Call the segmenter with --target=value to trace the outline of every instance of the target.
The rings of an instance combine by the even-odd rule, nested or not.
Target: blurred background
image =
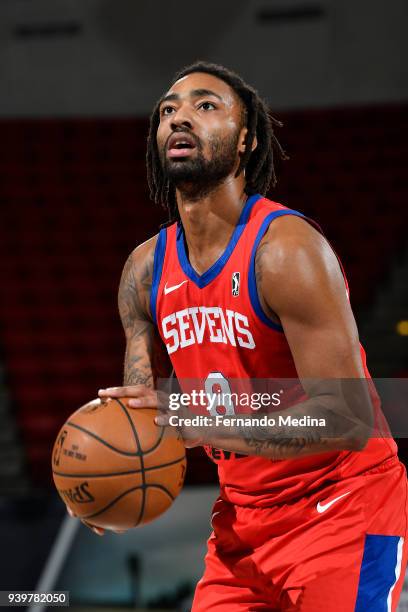
[[[217,494],[215,469],[200,449],[190,453],[186,487],[171,510],[155,523],[122,536],[99,538],[66,516],[51,482],[50,453],[57,432],[71,411],[97,395],[97,388],[121,384],[124,340],[115,302],[122,267],[131,249],[155,233],[167,216],[148,199],[144,160],[149,115],[156,99],[167,89],[176,70],[197,59],[219,62],[237,71],[262,94],[284,126],[278,135],[291,159],[279,166],[279,184],[271,197],[316,219],[341,257],[350,283],[351,301],[373,377],[408,377],[408,62],[408,3],[404,0],[208,0],[203,4],[182,0],[0,0],[0,539],[3,551],[0,560],[0,589],[28,590],[44,584],[71,591],[71,606],[78,610],[131,608],[188,611],[196,580],[202,572],[211,505]],[[400,456],[407,463],[408,446],[400,439]],[[403,595],[400,611],[408,609]]]

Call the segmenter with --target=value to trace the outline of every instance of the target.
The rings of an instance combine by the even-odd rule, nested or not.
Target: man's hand
[[[108,398],[121,397],[127,397],[132,398],[129,402],[129,406],[133,408],[141,407],[158,408],[158,393],[150,388],[143,385],[135,385],[133,386],[108,388],[99,390],[98,394],[102,402],[107,400]],[[84,519],[80,519],[82,523],[90,529],[96,534],[100,536],[105,535],[106,530],[100,527],[93,525]],[[73,518],[79,518],[72,510],[72,509],[67,506],[67,513]],[[110,530],[113,532],[119,534],[125,533],[126,530]]]
[[[113,387],[99,390],[98,395],[102,401],[107,400],[109,398],[119,398],[124,397],[129,398],[129,407],[134,408],[155,408],[160,409],[162,402],[159,402],[159,394],[156,390],[141,384],[139,385],[134,385],[119,387]],[[164,397],[160,400],[165,401]]]
[[[102,536],[105,534],[106,530],[100,527],[93,525],[85,520],[81,519],[80,519],[82,523],[90,529],[95,533],[100,536]],[[69,515],[73,518],[78,518],[76,514],[67,506],[67,511]],[[115,533],[120,534],[125,533],[126,530],[111,530]]]
[[[98,395],[101,401],[105,401],[109,398],[119,398],[124,397],[129,398],[128,404],[130,408],[153,408],[159,410],[155,419],[156,426],[168,426],[170,417],[176,414],[180,418],[190,418],[194,416],[186,407],[180,407],[176,412],[169,409],[168,394],[163,391],[159,391],[143,385],[130,385],[132,386],[114,387],[99,390]],[[201,445],[206,444],[206,427],[180,426],[178,429],[183,439],[185,446],[190,448]]]

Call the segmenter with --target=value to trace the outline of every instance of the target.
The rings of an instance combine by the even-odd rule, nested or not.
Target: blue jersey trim
[[[167,238],[167,232],[166,227],[160,230],[154,253],[153,267],[152,280],[152,284],[150,296],[150,309],[152,318],[155,324],[157,324],[157,298],[158,290],[161,278],[166,248]]]
[[[258,200],[262,198],[258,193],[249,197],[242,210],[237,224],[229,242],[225,250],[218,260],[205,272],[201,276],[196,272],[191,265],[188,259],[183,228],[181,224],[178,225],[176,242],[177,246],[177,252],[180,265],[187,277],[195,283],[200,288],[204,288],[213,280],[217,277],[224,267],[232,253],[245,227],[253,207]]]
[[[390,592],[398,577],[401,562],[403,538],[398,536],[374,535],[366,534],[362,564],[360,570],[360,576],[356,603],[355,612],[386,612],[391,609],[387,602]]]
[[[258,246],[267,229],[272,221],[276,218],[285,215],[291,215],[306,218],[303,214],[295,210],[289,209],[285,209],[272,212],[266,216],[259,230],[254,243],[251,255],[248,273],[248,286],[250,301],[255,312],[259,319],[269,327],[279,332],[283,332],[282,326],[271,320],[265,313],[262,308],[259,298],[256,284],[255,267],[255,259]]]

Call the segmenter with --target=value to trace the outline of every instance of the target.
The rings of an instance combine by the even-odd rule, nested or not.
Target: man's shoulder
[[[132,263],[137,266],[150,262],[153,264],[154,253],[159,235],[159,232],[142,243],[136,246],[131,253],[130,256]]]
[[[312,272],[328,277],[342,277],[339,261],[332,247],[323,234],[319,231],[304,217],[288,214],[276,218],[269,226],[258,246],[256,264],[267,272],[270,280],[273,276],[277,282],[290,278],[297,279],[301,276],[306,276]]]
[[[271,239],[275,240],[293,238],[297,240],[308,239],[317,238],[322,235],[321,229],[316,222],[300,211],[292,208],[286,204],[272,200],[262,195],[256,204],[251,215],[250,222],[259,225],[259,219],[266,221],[270,220],[266,232],[264,229],[263,239],[269,240]]]
[[[158,238],[158,233],[144,242],[135,247],[128,257],[124,266],[120,282],[118,300],[122,321],[128,316],[130,311],[133,318],[151,320],[151,316],[149,302],[153,276],[153,266],[155,249]]]
[[[269,225],[260,243],[260,247],[267,245],[271,246],[271,250],[275,255],[279,255],[287,254],[290,258],[298,249],[305,250],[311,250],[315,253],[319,251],[322,252],[327,249],[328,243],[323,234],[315,228],[307,217],[303,217],[289,212],[276,218],[269,224]]]
[[[135,247],[126,260],[122,273],[121,284],[132,285],[134,289],[139,291],[148,289],[152,283],[154,255],[159,233],[155,235]]]

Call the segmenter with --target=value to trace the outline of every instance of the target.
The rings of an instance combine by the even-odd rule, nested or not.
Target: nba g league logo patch
[[[232,275],[232,296],[235,297],[239,296],[240,276],[240,272],[234,272]]]

